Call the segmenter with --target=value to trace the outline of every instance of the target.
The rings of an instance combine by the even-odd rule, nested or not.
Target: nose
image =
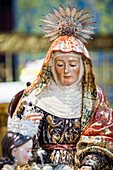
[[[68,73],[69,72],[69,68],[68,64],[65,64],[64,73]]]
[[[29,156],[31,159],[32,155],[32,154],[31,151]]]

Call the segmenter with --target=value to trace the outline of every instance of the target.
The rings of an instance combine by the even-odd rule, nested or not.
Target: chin
[[[62,83],[64,86],[69,86],[73,84],[74,83],[67,81],[69,82],[66,81]]]

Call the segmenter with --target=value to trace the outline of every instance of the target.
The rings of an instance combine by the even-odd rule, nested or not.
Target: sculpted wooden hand
[[[28,113],[26,117],[26,120],[29,120],[30,118],[34,121],[33,122],[38,124],[41,119],[42,119],[44,115],[43,114],[33,113]]]

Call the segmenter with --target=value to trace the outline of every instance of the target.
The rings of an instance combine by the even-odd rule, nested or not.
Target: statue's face
[[[55,52],[55,67],[58,80],[62,83],[60,84],[62,84],[66,86],[70,86],[71,85],[77,81],[79,77],[80,67],[80,57],[83,55],[72,52],[66,53],[59,52]]]
[[[31,154],[33,143],[32,139],[30,140],[21,146],[17,148],[16,152],[15,156],[16,154],[16,159],[18,160],[17,164],[18,162],[18,165],[23,165],[27,164],[29,160],[32,156],[32,152]]]

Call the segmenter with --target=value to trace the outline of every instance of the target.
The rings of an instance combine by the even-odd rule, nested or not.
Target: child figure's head
[[[10,131],[6,133],[2,141],[2,157],[6,157],[8,158],[14,163],[18,165],[23,165],[27,164],[32,155],[31,151],[32,151],[33,142],[31,137],[25,136],[21,134]]]

